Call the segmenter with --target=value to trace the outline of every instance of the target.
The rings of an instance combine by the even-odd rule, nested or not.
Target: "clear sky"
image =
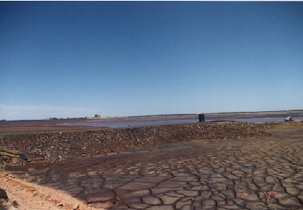
[[[90,2],[0,2],[0,119],[25,119],[55,117],[91,116],[96,112],[104,116],[187,113],[295,109],[303,109],[303,3],[246,2]]]

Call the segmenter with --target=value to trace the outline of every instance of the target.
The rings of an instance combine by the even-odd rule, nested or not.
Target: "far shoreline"
[[[156,114],[154,115],[128,116],[99,117],[84,117],[62,118],[58,118],[54,117],[47,119],[16,120],[0,120],[0,128],[17,127],[51,127],[60,125],[65,123],[70,124],[82,122],[132,122],[166,120],[180,120],[193,119],[192,123],[196,119],[198,123],[198,114]],[[296,110],[291,110],[269,111],[243,112],[225,112],[209,113],[205,113],[205,121],[232,121],[236,119],[262,118],[273,118],[277,117],[284,118],[290,116],[294,118],[303,118],[303,109]],[[84,127],[80,125],[76,125],[74,126]]]

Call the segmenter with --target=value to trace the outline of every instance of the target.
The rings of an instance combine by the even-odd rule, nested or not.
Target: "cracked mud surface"
[[[303,209],[303,128],[273,131],[273,135],[268,137],[232,140],[225,140],[197,141],[184,144],[172,145],[146,149],[138,152],[79,159],[49,166],[40,166],[34,165],[27,169],[27,174],[20,173],[18,176],[29,181],[62,190],[83,201],[92,207],[110,209],[161,209],[165,210],[176,209],[248,209],[261,210],[270,209],[274,210]]]

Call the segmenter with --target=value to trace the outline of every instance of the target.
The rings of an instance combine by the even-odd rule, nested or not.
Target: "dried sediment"
[[[272,135],[265,137],[254,137],[239,141],[235,140],[226,141],[224,140],[194,141],[182,144],[162,145],[153,150],[145,149],[137,152],[108,155],[98,157],[82,158],[41,166],[41,164],[31,165],[23,172],[19,171],[13,175],[25,181],[39,184],[70,195],[84,203],[85,207],[102,208],[115,210],[130,209],[157,209],[161,210],[168,209],[173,210],[196,209],[216,209],[285,210],[301,210],[303,205],[303,127],[292,129],[281,129],[271,130]],[[32,203],[36,204],[45,199],[36,197]],[[12,187],[13,193],[17,187]],[[0,189],[2,180],[0,176]]]
[[[118,129],[108,129],[92,131],[60,132],[53,133],[13,135],[5,136],[0,136],[0,147],[6,149],[12,149],[27,154],[31,160],[40,160],[49,162],[60,161],[72,157],[91,156],[113,152],[129,151],[139,147],[147,147],[162,144],[179,143],[194,140],[221,139],[227,139],[244,138],[252,136],[261,136],[268,135],[263,129],[272,126],[268,124],[241,123],[194,123],[178,125],[153,126],[145,127],[128,128]],[[2,162],[9,161],[9,159],[2,158]]]

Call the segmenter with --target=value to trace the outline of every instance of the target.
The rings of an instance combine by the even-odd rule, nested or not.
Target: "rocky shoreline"
[[[272,123],[250,123],[222,122],[220,123],[193,123],[178,125],[155,126],[117,129],[107,129],[91,131],[55,132],[31,134],[18,134],[14,135],[0,136],[0,144],[2,149],[7,149],[16,151],[25,154],[30,161],[53,162],[63,161],[70,158],[79,157],[87,157],[115,152],[120,152],[131,151],[137,148],[148,147],[161,144],[165,144],[180,143],[195,140],[220,139],[233,139],[244,138],[254,136],[262,136],[269,135],[265,130],[276,125]],[[5,157],[1,157],[1,162],[2,166],[11,164],[16,165],[23,165],[27,163],[24,160]]]

